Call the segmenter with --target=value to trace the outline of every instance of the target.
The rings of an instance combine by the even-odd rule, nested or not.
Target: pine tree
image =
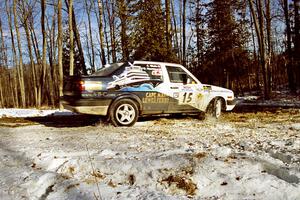
[[[246,30],[242,27],[243,23],[238,21],[237,17],[240,6],[239,1],[231,0],[215,0],[209,4],[210,8],[208,12],[208,28],[209,44],[208,58],[212,64],[212,69],[215,75],[216,75],[215,80],[219,80],[218,84],[223,86],[230,87],[233,76],[237,77],[240,76],[241,68],[243,66],[237,66],[237,58],[241,59],[241,56],[247,57],[243,48],[245,42],[247,37],[247,32],[242,30]],[[235,76],[237,69],[239,74]],[[240,15],[239,18],[243,18]]]
[[[142,1],[137,1],[133,7],[136,12],[135,27],[135,33],[133,37],[133,41],[134,45],[133,46],[135,51],[133,57],[135,59],[149,60],[162,61],[172,61],[176,60],[175,54],[172,51],[172,49],[168,49],[165,34],[165,24],[160,0],[146,0]]]

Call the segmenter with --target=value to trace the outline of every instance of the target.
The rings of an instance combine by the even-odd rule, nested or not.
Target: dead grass
[[[181,189],[185,191],[187,195],[195,195],[197,188],[197,186],[190,178],[184,177],[177,175],[171,175],[161,181],[163,182],[167,182],[167,183],[170,187],[173,184],[175,184],[178,189]]]
[[[0,118],[0,128],[1,126],[4,127],[10,127],[14,128],[15,127],[20,127],[25,126],[36,125],[37,123],[26,119],[24,118],[8,118],[4,117],[6,118]]]
[[[284,123],[288,122],[293,123],[299,123],[300,121],[300,110],[298,109],[287,109],[285,110],[279,110],[272,112],[269,111],[252,113],[226,113],[224,116],[222,120],[225,122],[232,122],[239,126],[244,127],[244,126],[248,127],[250,126],[251,128],[251,123],[253,126],[253,123],[258,124],[263,124],[280,123]]]
[[[208,155],[204,152],[200,152],[193,155],[193,156],[198,159],[201,159],[207,156]]]
[[[93,176],[100,179],[104,179],[106,176],[99,171],[94,171],[90,174]]]

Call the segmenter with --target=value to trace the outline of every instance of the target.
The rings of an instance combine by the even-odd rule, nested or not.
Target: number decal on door
[[[189,92],[185,92],[183,96],[183,102],[181,103],[190,103],[192,101],[192,97],[193,93]]]

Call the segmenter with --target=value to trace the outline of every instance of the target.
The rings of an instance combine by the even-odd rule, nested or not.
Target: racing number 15
[[[194,93],[189,93],[185,92],[183,96],[184,98],[183,99],[183,103],[190,103],[192,100],[192,94]]]

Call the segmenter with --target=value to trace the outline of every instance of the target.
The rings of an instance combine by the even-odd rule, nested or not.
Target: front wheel
[[[207,112],[209,116],[213,117],[217,119],[221,117],[222,111],[222,99],[218,98],[217,98],[213,100],[210,105]]]
[[[111,123],[115,126],[133,126],[137,120],[138,118],[139,113],[137,104],[133,101],[129,99],[122,99],[113,103],[110,110],[110,117]]]

